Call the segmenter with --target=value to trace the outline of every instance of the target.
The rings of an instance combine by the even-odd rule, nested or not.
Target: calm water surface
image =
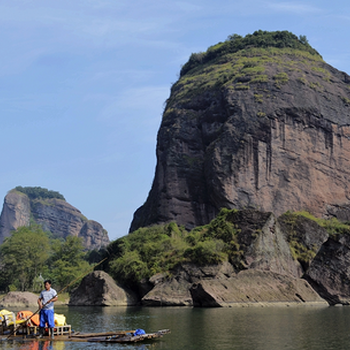
[[[157,340],[141,345],[104,344],[100,343],[41,342],[23,343],[19,341],[14,342],[0,341],[0,350],[7,349],[35,350],[116,349],[132,349],[141,350],[174,349],[199,350],[220,349],[255,350],[350,350],[350,307],[317,307],[313,306],[295,307],[272,307],[218,308],[168,308],[76,307],[56,307],[56,312],[65,314],[68,322],[75,331],[88,332],[100,332],[116,330],[129,330],[141,328],[148,332],[153,332],[162,329],[169,328],[172,332]]]

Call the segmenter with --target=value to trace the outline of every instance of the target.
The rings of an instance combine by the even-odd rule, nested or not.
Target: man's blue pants
[[[53,328],[55,327],[54,316],[54,310],[52,309],[45,309],[47,310],[42,309],[41,311],[40,309],[40,328],[45,328],[47,322],[47,327],[49,328]]]

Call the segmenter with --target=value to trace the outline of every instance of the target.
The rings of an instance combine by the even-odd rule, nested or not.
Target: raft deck
[[[59,334],[55,335],[54,339],[47,335],[40,338],[33,333],[25,334],[11,334],[7,338],[5,334],[2,340],[9,340],[32,341],[54,341],[77,342],[88,342],[121,343],[132,343],[145,341],[163,337],[163,335],[170,333],[170,329],[164,329],[153,333],[148,333],[140,335],[134,335],[135,330],[127,331],[106,332],[100,333],[90,333],[70,332],[70,334]]]

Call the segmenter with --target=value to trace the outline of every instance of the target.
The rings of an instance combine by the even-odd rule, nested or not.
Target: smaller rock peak
[[[100,223],[88,219],[76,208],[67,202],[64,197],[58,192],[39,187],[24,187],[18,186],[7,193],[4,203],[0,218],[0,245],[5,238],[10,236],[10,232],[22,226],[29,226],[31,219],[42,227],[44,231],[50,231],[54,237],[61,238],[65,238],[70,235],[81,237],[85,248],[90,249],[100,249],[108,245],[110,241],[107,232]]]

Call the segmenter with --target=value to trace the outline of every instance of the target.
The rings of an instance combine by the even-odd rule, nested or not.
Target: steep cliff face
[[[12,190],[6,195],[0,219],[0,245],[4,239],[10,235],[10,231],[15,230],[19,227],[29,225],[31,217],[37,223],[41,225],[45,231],[49,231],[56,237],[66,238],[69,235],[77,236],[82,238],[84,246],[89,249],[98,249],[109,244],[109,239],[107,231],[97,222],[86,219],[80,211],[62,199],[52,198],[40,199],[42,198],[31,199],[25,194],[16,190]]]
[[[175,221],[189,229],[210,222],[221,208],[254,208],[279,215],[289,210],[306,210],[319,217],[330,217],[349,218],[350,128],[350,77],[327,64],[311,48],[262,47],[251,45],[230,49],[235,43],[235,39],[213,46],[205,53],[193,55],[185,66],[177,83],[173,85],[164,113],[157,140],[157,164],[153,184],[146,202],[135,212],[130,231],[153,224]]]

